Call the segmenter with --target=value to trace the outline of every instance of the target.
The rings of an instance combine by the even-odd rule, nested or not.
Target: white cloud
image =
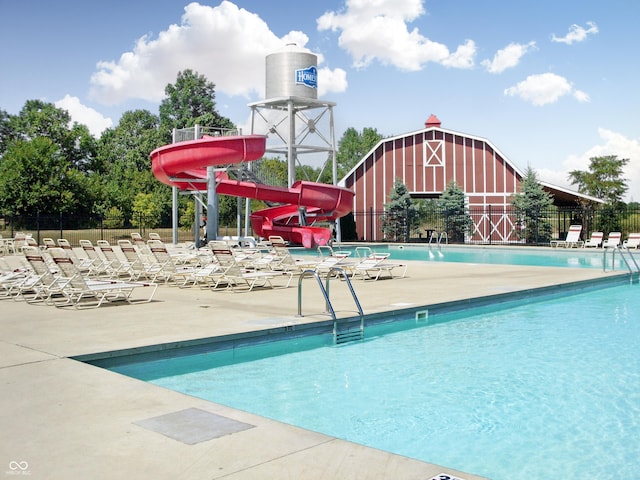
[[[91,134],[97,138],[106,129],[112,127],[113,123],[112,118],[106,118],[95,110],[82,104],[78,97],[67,95],[63,98],[55,102],[55,106],[65,110],[70,114],[72,121],[87,126]]]
[[[340,31],[339,45],[351,55],[355,68],[365,68],[375,60],[384,65],[391,65],[406,71],[419,71],[427,62],[435,62],[449,67],[462,68],[473,67],[476,50],[475,43],[468,40],[452,54],[446,45],[432,41],[425,37],[416,29],[409,31],[407,24],[425,13],[420,0],[347,0],[346,9],[341,12],[328,12],[317,19],[318,30]]]
[[[325,67],[318,69],[318,97],[321,98],[330,91],[337,92],[341,92],[346,91],[348,84],[346,77],[346,73],[343,69],[337,68],[333,70]],[[328,90],[330,86],[332,90]]]
[[[304,48],[309,38],[302,32],[292,31],[279,39],[260,17],[225,0],[216,7],[204,6],[194,2],[187,5],[180,25],[171,25],[155,38],[144,36],[138,39],[133,51],[123,53],[117,61],[100,61],[91,79],[91,97],[104,104],[111,105],[135,98],[158,103],[163,98],[165,85],[175,82],[178,72],[187,69],[192,69],[216,85],[216,91],[232,96],[264,95],[265,56],[279,50],[287,43],[295,43]],[[322,85],[324,91],[341,91],[346,83],[340,71],[332,72],[327,69],[324,76],[330,82],[335,79],[338,83]]]
[[[553,33],[551,39],[553,42],[564,43],[570,45],[576,42],[581,42],[585,40],[589,34],[595,34],[599,32],[597,25],[593,22],[587,22],[588,29],[576,24],[571,25],[567,34],[563,37],[558,37]]]
[[[526,44],[511,43],[504,48],[497,51],[492,60],[483,60],[480,65],[484,66],[489,73],[500,73],[509,68],[517,66],[524,55],[532,50],[536,48],[536,43],[533,41]]]
[[[545,74],[530,75],[524,81],[520,82],[515,86],[505,89],[504,94],[508,96],[516,96],[536,106],[541,106],[547,104],[554,103],[563,96],[568,95],[573,95],[578,101],[583,102],[589,101],[589,97],[586,93],[574,89],[571,83],[564,77],[551,73],[543,73]]]
[[[598,131],[601,140],[599,144],[593,146],[581,154],[572,155],[563,161],[559,170],[545,169],[536,170],[540,179],[559,186],[564,186],[575,190],[577,186],[569,184],[568,173],[574,170],[589,170],[590,158],[595,157],[614,155],[621,159],[630,159],[624,170],[624,176],[628,182],[628,191],[625,201],[640,201],[640,139],[630,139],[619,133],[600,127]]]

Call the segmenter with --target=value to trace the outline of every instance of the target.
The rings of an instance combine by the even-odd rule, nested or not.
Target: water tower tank
[[[317,99],[317,56],[299,47],[295,44],[288,44],[284,49],[266,56],[266,99],[281,97],[301,97],[313,99]]]

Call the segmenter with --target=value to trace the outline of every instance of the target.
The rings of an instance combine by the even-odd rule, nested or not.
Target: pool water
[[[423,324],[412,320],[366,329],[367,340],[336,346],[314,339],[299,339],[299,352],[292,341],[173,359],[117,366],[113,370],[198,397],[369,446],[499,480],[551,478],[637,478],[640,467],[640,306],[639,285],[625,285],[503,309],[487,308],[428,318]]]
[[[604,268],[604,249],[564,248],[539,248],[490,246],[462,247],[455,245],[432,246],[416,244],[408,245],[377,245],[373,247],[373,251],[388,252],[393,260],[412,260],[436,262],[452,262],[533,266],[577,268]],[[607,256],[607,269],[627,270],[619,254],[615,254],[615,264],[612,263],[613,253],[609,252]],[[293,249],[291,253],[303,255],[316,255],[316,250]],[[356,246],[345,246],[338,248],[351,251],[356,258]],[[639,257],[636,261],[640,261],[640,255],[634,254]]]

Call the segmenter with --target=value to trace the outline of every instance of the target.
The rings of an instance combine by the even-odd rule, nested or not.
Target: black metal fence
[[[489,206],[485,208],[475,208],[467,209],[463,217],[449,215],[447,211],[435,208],[420,214],[409,221],[410,211],[391,220],[386,212],[362,211],[353,213],[352,227],[346,226],[343,231],[355,232],[353,238],[345,238],[349,240],[375,242],[427,242],[446,237],[448,243],[548,245],[550,240],[564,239],[571,224],[582,224],[582,238],[587,239],[592,231],[602,231],[606,235],[612,231],[620,231],[625,239],[629,233],[640,232],[640,209],[624,206],[614,210],[606,207],[594,208],[554,208],[539,211],[534,215],[526,215],[521,211],[511,207],[506,208]],[[392,229],[393,233],[390,237],[383,225],[396,220],[401,227]]]
[[[14,238],[17,232],[23,232],[31,235],[41,245],[43,238],[51,238],[55,240],[65,237],[72,245],[79,246],[79,240],[84,239],[90,240],[94,243],[98,240],[106,240],[114,244],[121,239],[131,239],[131,232],[138,232],[145,238],[149,232],[159,233],[163,241],[173,242],[173,231],[171,223],[159,223],[157,218],[137,217],[130,225],[120,226],[113,226],[112,219],[104,219],[97,216],[91,217],[63,214],[55,216],[0,216],[0,236],[6,238]],[[196,234],[193,227],[178,227],[178,242],[194,242]],[[236,235],[235,227],[220,226],[221,235]],[[204,232],[200,229],[198,233],[201,237]]]
[[[390,242],[427,242],[432,238],[446,238],[449,243],[547,245],[550,239],[564,239],[571,224],[582,224],[582,238],[587,239],[592,231],[602,231],[606,235],[612,231],[620,231],[625,239],[631,232],[640,232],[640,208],[625,207],[614,211],[606,208],[555,208],[539,212],[534,216],[527,216],[514,208],[469,208],[462,217],[449,215],[447,211],[435,208],[422,212],[411,220],[408,212],[393,220],[384,212],[355,212],[341,221],[342,241]],[[114,227],[112,223],[100,217],[83,217],[72,215],[36,216],[0,216],[0,235],[5,238],[13,238],[18,231],[29,233],[40,243],[42,238],[64,238],[77,246],[80,239],[105,240],[114,243],[123,238],[130,239],[133,231],[145,236],[150,232],[159,233],[165,241],[170,242],[173,238],[172,224],[158,224],[158,218],[137,218],[131,225]],[[178,242],[194,241],[195,236],[194,227],[178,227]],[[235,225],[220,225],[218,235],[237,235],[237,229]],[[391,220],[398,222],[399,228],[393,228],[393,239],[384,232],[383,225]]]

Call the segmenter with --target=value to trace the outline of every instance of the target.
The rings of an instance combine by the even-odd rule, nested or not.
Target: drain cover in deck
[[[190,408],[184,410],[139,421],[133,423],[137,425],[189,445],[195,444],[252,428],[255,426],[195,408]]]

